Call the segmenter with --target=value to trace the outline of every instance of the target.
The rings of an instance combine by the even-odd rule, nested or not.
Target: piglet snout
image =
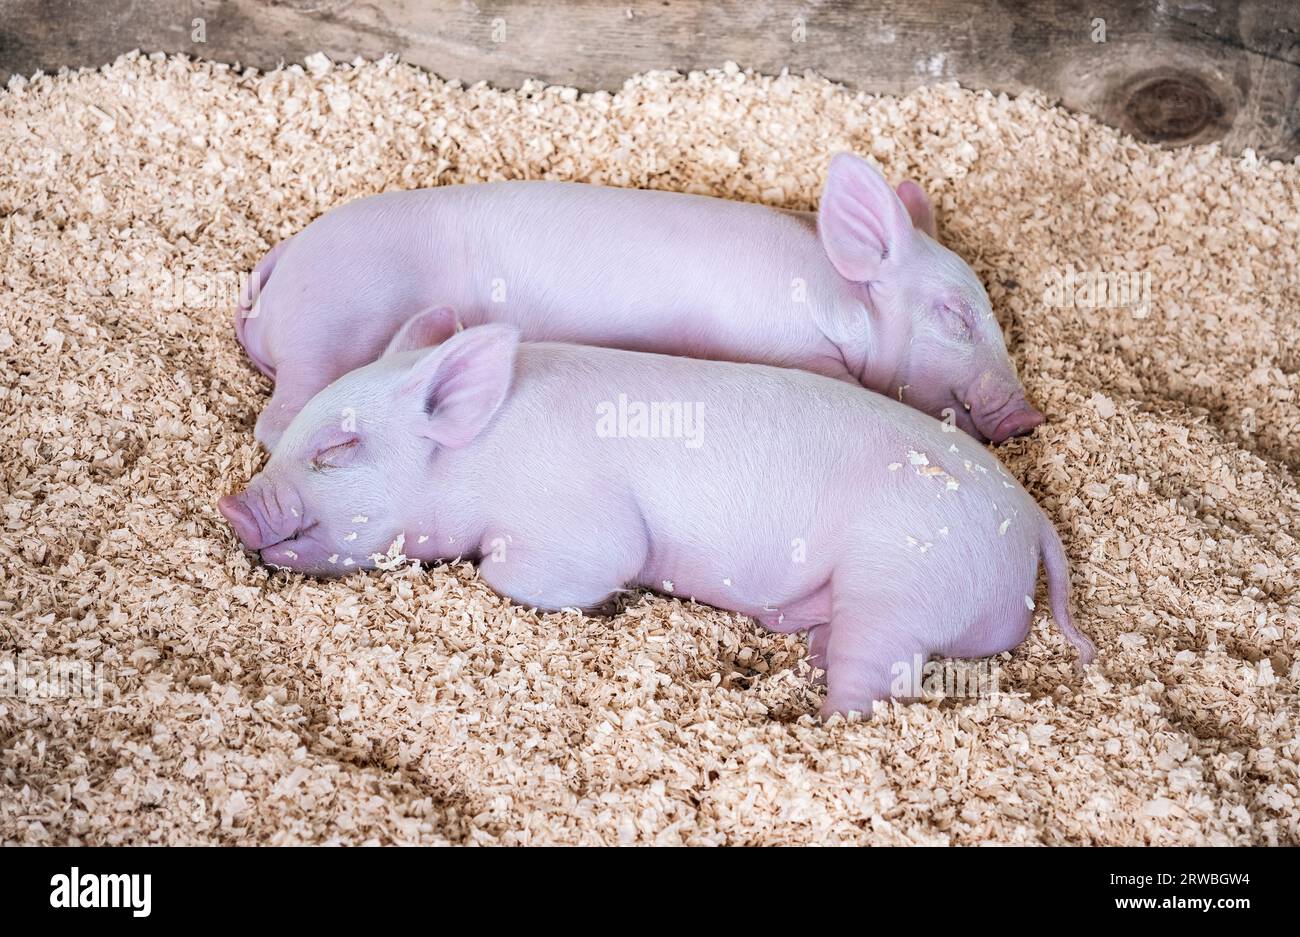
[[[978,438],[999,444],[1012,437],[1026,435],[1045,422],[1044,414],[1028,402],[1013,373],[990,369],[982,372],[977,379],[960,397],[970,414]]]
[[[255,518],[249,509],[244,506],[241,496],[233,495],[227,495],[218,500],[218,508],[221,513],[231,525],[242,544],[251,549],[258,549],[252,544],[260,539],[260,530]]]
[[[267,484],[255,484],[243,492],[222,497],[218,503],[218,509],[231,525],[244,547],[254,552],[294,537],[304,526],[300,499],[291,489]]]
[[[1044,414],[1028,403],[1024,403],[1022,407],[1013,411],[1001,419],[990,435],[990,439],[994,444],[998,444],[1012,437],[1027,435],[1044,422],[1045,418]]]

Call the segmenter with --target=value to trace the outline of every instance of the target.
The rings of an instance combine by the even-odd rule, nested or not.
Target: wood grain
[[[617,89],[631,74],[652,69],[690,70],[718,66],[729,60],[765,73],[813,71],[858,89],[896,94],[933,81],[957,80],[968,87],[1018,93],[1031,88],[1147,140],[1176,144],[1221,140],[1231,152],[1250,147],[1266,157],[1289,158],[1300,152],[1300,5],[1291,0],[1244,0],[1238,3],[1051,0],[1041,4],[993,0],[861,3],[782,0],[707,3],[576,0],[562,5],[529,0],[371,0],[0,0],[0,79],[62,66],[98,66],[130,50],[178,52],[266,69],[320,51],[339,61],[392,53],[447,78],[510,87],[530,78],[587,89]]]

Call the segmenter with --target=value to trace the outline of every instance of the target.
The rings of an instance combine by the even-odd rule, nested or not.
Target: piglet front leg
[[[536,507],[548,504],[542,492],[507,507],[502,516],[509,521],[489,525],[481,540],[479,574],[494,590],[524,605],[551,611],[567,608],[594,609],[635,580],[646,559],[649,546],[634,502],[604,499],[604,510],[596,514]]]

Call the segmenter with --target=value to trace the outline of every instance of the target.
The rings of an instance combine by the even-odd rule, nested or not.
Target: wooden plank
[[[928,82],[956,79],[968,87],[1018,93],[1030,88],[1149,140],[1172,144],[1220,141],[1232,152],[1249,146],[1265,157],[1290,158],[1300,152],[1300,5],[1292,0],[1244,0],[1238,4],[1171,0],[1065,0],[1018,4],[997,0],[887,0],[872,4],[778,0],[689,4],[680,0],[577,0],[561,5],[534,0],[155,0],[0,0],[0,78],[69,66],[98,66],[129,50],[178,52],[267,69],[321,50],[337,61],[392,53],[445,77],[510,87],[530,78],[582,88],[616,90],[632,73],[659,68],[686,70],[715,67],[729,60],[765,73],[813,71],[861,90],[898,94]]]

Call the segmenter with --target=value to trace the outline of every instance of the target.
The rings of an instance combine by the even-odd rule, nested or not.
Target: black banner
[[[1281,890],[1293,880],[1290,851],[1254,849],[871,849],[826,851],[807,849],[678,850],[671,856],[648,850],[552,850],[544,856],[530,850],[332,849],[57,848],[0,850],[6,909],[20,920],[34,915],[73,926],[109,921],[126,926],[235,920],[269,924],[375,922],[377,914],[422,914],[432,924],[473,914],[496,927],[515,914],[523,922],[563,914],[593,920],[653,922],[658,914],[678,921],[685,908],[713,902],[719,919],[738,923],[760,910],[765,927],[784,917],[803,923],[888,907],[899,913],[960,915],[999,908],[1061,920],[1140,918],[1149,922],[1200,915],[1226,925],[1262,910],[1278,914],[1292,906]]]

